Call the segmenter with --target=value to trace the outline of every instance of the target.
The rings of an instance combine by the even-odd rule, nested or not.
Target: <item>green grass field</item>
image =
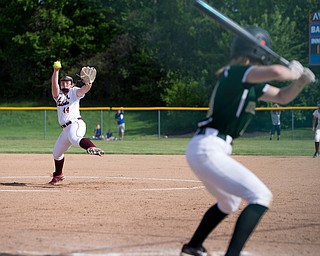
[[[124,141],[94,141],[97,147],[101,147],[108,154],[184,154],[185,149],[191,138],[163,138],[159,139],[156,137],[145,136],[139,138],[135,137],[135,138],[126,137]],[[314,148],[313,148],[313,140],[297,140],[283,139],[279,141],[270,141],[264,136],[251,138],[240,138],[234,141],[233,154],[238,155],[262,155],[285,156],[312,156]],[[25,138],[23,139],[4,139],[1,144],[0,153],[35,153],[39,154],[46,153],[51,153],[56,139],[31,139]],[[71,147],[68,153],[84,153],[83,149],[76,147]]]
[[[2,142],[0,148],[0,153],[51,153],[56,140],[61,130],[57,122],[56,111],[47,111],[44,115],[44,111],[0,111],[0,134]],[[126,135],[124,141],[94,141],[98,147],[104,149],[107,154],[184,154],[187,144],[190,140],[192,133],[186,136],[171,136],[164,138],[162,134],[158,139],[157,121],[158,121],[157,113],[152,111],[141,113],[141,111],[127,112],[126,119]],[[242,137],[234,141],[233,154],[238,155],[263,155],[286,156],[312,156],[314,152],[313,133],[310,129],[298,129],[293,132],[290,130],[282,130],[281,141],[276,140],[270,141],[268,132],[261,132],[253,134],[246,134]],[[102,120],[105,128],[112,127],[115,135],[114,111],[110,112],[104,113],[102,119],[100,111],[83,111],[82,115],[87,124],[87,132],[86,137],[91,137],[96,124]],[[67,152],[77,154],[84,153],[83,149],[77,147],[73,147]]]

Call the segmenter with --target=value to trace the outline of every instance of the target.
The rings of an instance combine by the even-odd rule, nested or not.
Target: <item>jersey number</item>
[[[67,107],[63,109],[63,113],[69,113],[69,107]]]
[[[256,102],[252,101],[249,101],[245,110],[247,113],[250,113],[254,115],[255,114]]]

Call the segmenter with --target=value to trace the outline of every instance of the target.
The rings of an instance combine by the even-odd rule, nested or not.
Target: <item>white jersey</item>
[[[275,125],[280,125],[280,118],[281,112],[279,111],[271,111],[271,116],[272,124]]]
[[[70,121],[73,121],[81,117],[80,114],[80,99],[81,99],[85,96],[77,97],[76,92],[81,88],[77,87],[72,87],[69,91],[67,95],[65,95],[61,90],[57,98],[53,99],[56,101],[57,107],[58,121],[60,125],[63,125]]]
[[[316,129],[320,129],[320,112],[317,110],[316,109],[313,113],[313,116],[317,118],[318,118],[317,123]]]

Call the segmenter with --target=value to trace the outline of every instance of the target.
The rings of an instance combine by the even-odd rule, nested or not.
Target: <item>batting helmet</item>
[[[231,58],[242,57],[248,57],[257,60],[263,64],[266,65],[271,64],[272,58],[269,54],[257,46],[250,42],[246,41],[243,40],[238,37],[235,37],[232,43],[230,52]],[[268,32],[265,30],[256,26],[249,26],[244,28],[261,42],[260,43],[267,46],[271,49],[271,38]]]
[[[64,81],[71,81],[72,86],[71,84],[72,88],[73,86],[73,78],[69,76],[65,76],[61,78],[60,81],[60,88],[62,91],[62,92],[66,94],[70,91],[69,90],[68,88],[63,88],[61,89],[61,82]]]
[[[63,81],[71,81],[73,84],[73,78],[69,76],[65,76],[61,78],[60,81],[60,82]]]

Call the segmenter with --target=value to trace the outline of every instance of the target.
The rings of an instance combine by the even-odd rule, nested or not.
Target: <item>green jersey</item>
[[[259,97],[264,93],[263,91],[267,86],[265,83],[261,84],[251,84],[244,82],[247,75],[254,66],[228,66],[220,76],[211,96],[207,118],[199,123],[199,127],[209,127],[217,129],[221,133],[236,138],[243,134],[243,133],[255,114],[256,103]]]

